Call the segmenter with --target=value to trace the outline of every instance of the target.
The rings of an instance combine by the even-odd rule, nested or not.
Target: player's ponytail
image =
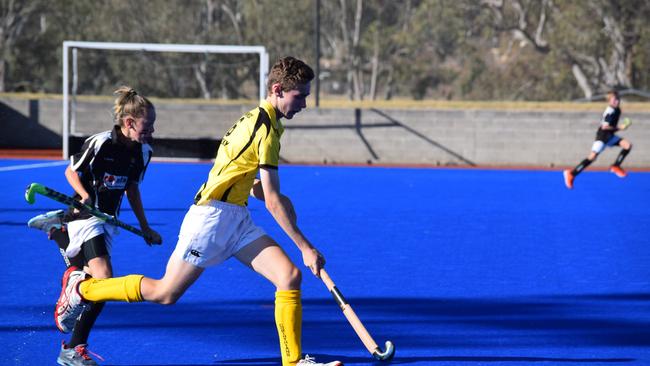
[[[117,97],[114,103],[113,111],[115,123],[123,127],[123,118],[129,115],[136,118],[144,117],[149,111],[149,110],[154,108],[153,104],[145,97],[138,94],[136,90],[128,86],[122,86],[113,92],[117,95]]]

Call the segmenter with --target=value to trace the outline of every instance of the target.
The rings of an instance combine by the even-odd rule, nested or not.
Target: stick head
[[[36,189],[37,183],[31,183],[26,189],[25,193],[25,197],[26,201],[30,204],[33,204],[35,201]]]
[[[378,360],[383,361],[387,361],[393,358],[395,352],[395,348],[392,342],[390,341],[386,341],[385,344],[386,349],[382,353],[378,346],[374,353],[373,351],[373,356]]]

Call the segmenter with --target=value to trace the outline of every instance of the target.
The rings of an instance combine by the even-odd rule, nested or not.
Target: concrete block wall
[[[32,149],[45,148],[60,148],[62,143],[61,130],[61,124],[62,116],[60,99],[0,98],[0,126],[3,132],[0,136],[0,148],[28,148]]]
[[[282,154],[289,162],[307,161],[334,163],[347,163],[404,164],[537,166],[546,167],[575,165],[589,153],[600,118],[599,113],[587,112],[543,111],[463,110],[374,110],[319,109],[305,111],[285,123],[287,130],[283,139]],[[650,147],[645,142],[650,140],[650,113],[626,113],[635,123],[629,130],[618,133],[634,143],[633,151],[626,162],[627,166],[650,167]],[[619,149],[608,149],[601,156],[595,165],[600,166],[610,165]]]
[[[534,166],[541,167],[573,166],[589,153],[602,111],[505,110],[475,109],[394,109],[312,108],[302,112],[292,119],[283,121],[286,129],[283,137],[281,155],[286,163],[322,163],[462,165]],[[0,138],[0,148],[61,148],[61,100],[56,98],[35,100],[1,97],[0,102],[0,119],[3,129],[10,132]],[[156,101],[157,113],[156,138],[220,139],[223,134],[251,105],[220,105],[188,104]],[[633,152],[628,156],[625,166],[650,168],[650,113],[626,113],[623,105],[624,114],[635,122],[631,129],[618,133],[634,143]],[[78,122],[75,131],[87,135],[111,128],[111,100],[80,103],[77,110]],[[607,166],[615,159],[618,149],[609,149],[601,155],[595,166]]]

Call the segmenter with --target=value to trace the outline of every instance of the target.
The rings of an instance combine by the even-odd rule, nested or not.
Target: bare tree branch
[[[494,29],[501,32],[511,32],[514,37],[525,40],[534,46],[538,52],[546,54],[550,51],[550,45],[543,37],[547,22],[547,10],[550,5],[550,0],[542,0],[536,26],[530,26],[529,13],[530,2],[523,3],[519,0],[482,0],[481,4],[491,10],[495,18],[493,25]],[[508,5],[514,12],[514,16],[507,12],[506,6]],[[534,4],[539,1],[533,0]]]

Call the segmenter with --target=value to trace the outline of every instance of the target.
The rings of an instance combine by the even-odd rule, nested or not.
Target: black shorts
[[[89,260],[100,257],[105,256],[109,256],[109,253],[106,244],[104,235],[100,235],[90,239],[82,244],[80,254],[83,254],[84,258],[84,263],[87,264]]]
[[[87,241],[82,244],[80,252],[75,256],[69,259],[71,265],[80,268],[82,268],[87,265],[90,260],[96,258],[104,256],[109,256],[104,237],[104,235],[99,235]]]
[[[614,136],[615,132],[614,130],[604,130],[600,128],[599,128],[596,135],[596,141],[601,141],[606,144],[610,141],[610,139]]]
[[[99,235],[83,243],[80,252],[75,256],[69,259],[71,265],[81,268],[88,264],[88,261],[94,258],[105,256],[109,256],[105,240],[104,235]],[[67,249],[70,241],[67,231],[61,229],[55,230],[51,233],[51,239],[55,241],[59,247],[64,251]]]

